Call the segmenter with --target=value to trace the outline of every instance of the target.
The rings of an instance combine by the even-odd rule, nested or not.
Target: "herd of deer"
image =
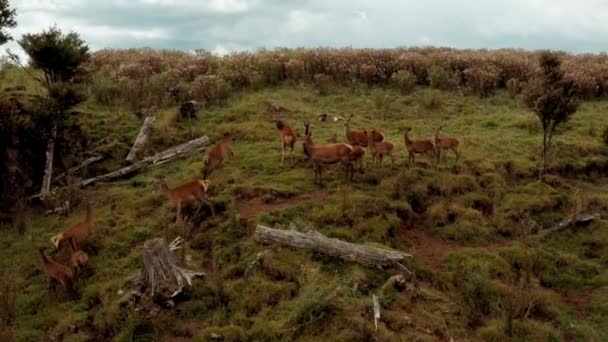
[[[348,179],[353,179],[355,169],[364,173],[365,146],[369,149],[374,167],[381,167],[383,158],[390,157],[393,165],[395,158],[394,144],[384,140],[384,135],[376,129],[366,130],[351,129],[350,124],[352,116],[344,117],[345,135],[347,142],[338,142],[335,135],[325,144],[315,144],[312,140],[312,133],[309,122],[304,123],[305,133],[302,144],[304,153],[312,163],[315,174],[315,183],[322,183],[322,166],[330,164],[342,163]],[[54,292],[57,281],[63,286],[69,295],[73,295],[74,277],[88,264],[88,254],[79,248],[94,233],[93,217],[91,205],[87,200],[86,216],[83,221],[52,237],[51,240],[57,251],[56,261],[46,256],[43,249],[39,249],[43,265],[43,269],[50,279],[49,290]],[[236,134],[225,134],[219,141],[203,158],[203,179],[196,179],[171,189],[162,178],[158,180],[160,189],[177,210],[176,221],[180,223],[182,207],[197,202],[206,203],[211,209],[211,214],[216,215],[208,194],[209,184],[208,177],[221,166],[229,156],[234,156],[231,146]],[[409,154],[409,163],[415,163],[415,154],[427,154],[441,161],[441,150],[453,150],[457,162],[460,155],[458,151],[459,140],[441,135],[441,126],[435,133],[434,142],[427,139],[411,140],[408,135],[411,128],[403,129],[404,141]],[[281,164],[285,164],[285,153],[289,150],[292,166],[295,145],[298,134],[275,114],[271,119],[280,133],[282,147]]]

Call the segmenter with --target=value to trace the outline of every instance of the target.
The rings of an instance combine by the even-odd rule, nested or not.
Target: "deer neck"
[[[282,129],[286,126],[285,125],[281,120],[277,120],[275,123],[278,130],[284,130]]]
[[[44,264],[47,264],[48,262],[48,260],[46,256],[42,250],[43,249],[39,249],[39,253]]]
[[[410,145],[411,147],[412,142],[409,138],[407,131],[405,134],[404,132],[404,137],[405,145],[409,147]]]

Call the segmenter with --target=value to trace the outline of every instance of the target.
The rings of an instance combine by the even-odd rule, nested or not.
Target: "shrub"
[[[304,62],[300,59],[290,59],[285,66],[288,79],[297,82],[306,80],[306,67]]]
[[[493,65],[479,65],[468,68],[464,72],[464,76],[467,87],[472,93],[481,97],[486,97],[493,94],[497,86],[499,73],[497,68]]]
[[[608,125],[606,126],[604,126],[601,136],[604,143],[608,145]]]
[[[439,66],[435,65],[430,67],[428,71],[428,79],[431,87],[436,89],[440,89],[444,90],[449,88],[450,82],[450,76],[448,72],[443,68]]]
[[[508,92],[511,98],[514,98],[521,93],[522,88],[522,84],[521,83],[518,79],[512,78],[507,81],[506,86]]]
[[[319,73],[320,74],[315,74],[314,78],[314,82],[315,86],[319,93],[319,95],[327,95],[329,94],[329,90],[330,82],[331,81],[330,77],[325,74]]]
[[[391,79],[391,83],[399,89],[401,93],[405,95],[410,93],[414,90],[416,86],[417,80],[416,76],[411,72],[407,70],[402,70],[392,75]]]
[[[437,110],[443,106],[443,100],[440,92],[434,89],[425,89],[422,93],[420,97],[419,102],[422,107],[427,110]]]
[[[203,102],[206,107],[223,104],[228,98],[231,92],[231,88],[228,82],[227,82],[222,78],[216,75],[203,75],[196,78],[193,83],[192,90],[192,97]]]

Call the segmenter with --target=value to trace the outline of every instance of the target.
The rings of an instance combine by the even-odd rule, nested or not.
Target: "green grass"
[[[580,230],[560,232],[538,240],[529,234],[552,225],[572,213],[577,189],[585,194],[582,207],[608,218],[608,175],[599,169],[596,173],[566,173],[566,166],[581,169],[608,159],[608,148],[593,131],[607,120],[608,102],[585,102],[557,139],[551,166],[555,170],[546,185],[536,180],[540,136],[535,117],[505,93],[483,99],[420,88],[405,96],[392,89],[342,88],[331,86],[328,96],[319,96],[314,89],[301,86],[281,86],[236,94],[225,106],[199,112],[197,120],[177,121],[176,108],[161,109],[147,153],[152,153],[207,133],[214,141],[226,131],[239,131],[241,135],[234,145],[235,155],[211,179],[213,200],[226,206],[226,221],[215,226],[203,221],[186,252],[193,256],[189,267],[208,271],[210,278],[198,281],[191,297],[150,324],[119,304],[129,290],[123,280],[139,268],[142,243],[149,238],[180,235],[181,230],[173,226],[174,212],[157,188],[156,177],[163,175],[171,186],[201,176],[201,155],[196,155],[110,184],[84,190],[82,194],[94,200],[97,233],[91,244],[91,275],[78,280],[79,301],[48,297],[45,277],[40,271],[36,248],[42,246],[50,250],[49,238],[85,215],[80,206],[67,218],[43,215],[40,208],[29,209],[26,234],[20,235],[13,226],[0,229],[0,267],[13,274],[19,289],[13,333],[16,340],[42,340],[46,335],[82,340],[94,333],[122,340],[179,336],[205,341],[219,333],[226,341],[323,340],[360,340],[376,336],[381,340],[411,339],[432,340],[446,330],[456,339],[504,339],[507,333],[522,339],[606,339],[608,270],[608,237],[605,219]],[[313,185],[313,172],[305,161],[300,141],[296,145],[294,168],[280,165],[280,138],[261,103],[264,99],[292,110],[282,118],[302,135],[304,121],[311,121],[314,142],[322,143],[333,134],[343,138],[343,123],[323,123],[316,120],[318,113],[353,114],[352,128],[377,127],[396,146],[397,162],[393,169],[388,165],[357,176],[348,191],[339,166],[326,168],[323,188]],[[251,238],[257,222],[287,228],[292,221],[301,229],[311,226],[328,235],[357,243],[382,245],[414,253],[424,293],[433,293],[433,300],[423,296],[413,303],[407,292],[390,292],[383,304],[383,317],[378,332],[374,332],[370,294],[379,292],[394,271],[363,268],[313,253],[258,245]],[[88,170],[92,174],[120,168],[141,123],[131,111],[118,107],[99,106],[91,100],[80,106],[78,119],[93,145],[109,152],[112,158]],[[409,166],[400,128],[412,126],[411,138],[431,138],[440,124],[446,134],[460,138],[462,158],[455,167],[451,153],[440,166],[418,156],[416,166]],[[253,186],[298,197],[324,192],[327,201],[302,201],[278,211],[265,212],[248,221],[240,220],[233,203],[239,203],[238,192]],[[526,315],[527,305],[515,314],[509,330],[506,319],[517,305],[533,301],[517,300],[526,273],[531,277],[528,285],[539,298]],[[246,280],[241,275],[258,252],[271,248],[273,252]],[[387,100],[386,120],[381,120],[375,102],[380,96]],[[25,77],[9,74],[9,84],[27,83]],[[291,199],[277,199],[278,205]]]

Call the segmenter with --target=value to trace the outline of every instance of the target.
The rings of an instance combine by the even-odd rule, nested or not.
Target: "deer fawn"
[[[221,139],[205,156],[203,160],[203,178],[208,179],[209,175],[223,164],[226,158],[230,155],[231,157],[235,155],[230,145],[235,139],[235,134],[225,133]]]
[[[406,128],[404,131],[404,139],[406,147],[408,151],[409,157],[409,161],[408,159],[409,164],[413,164],[415,161],[415,154],[426,154],[430,153],[433,157],[435,154],[435,147],[431,141],[426,139],[414,140],[410,140],[408,134],[411,130],[411,128]]]
[[[43,265],[43,270],[49,277],[49,292],[55,291],[56,281],[59,281],[66,291],[68,295],[73,296],[73,281],[74,275],[71,269],[66,266],[56,262],[48,259],[44,252],[42,248],[39,248],[39,251]]]
[[[456,138],[445,136],[440,135],[442,127],[441,125],[436,132],[435,137],[435,143],[437,158],[438,163],[441,162],[441,151],[444,149],[449,149],[453,151],[456,157],[455,163],[457,163],[460,155],[458,151],[459,142]]]
[[[277,115],[272,115],[271,121],[275,123],[278,130],[279,130],[282,144],[281,165],[284,165],[285,152],[288,147],[290,150],[290,161],[293,165],[293,156],[294,148],[296,140],[296,135],[293,129],[284,123]]]
[[[346,138],[349,144],[356,146],[368,147],[368,138],[366,130],[354,130],[350,128],[350,123],[353,115],[346,115],[344,119],[345,133]],[[383,141],[384,137],[382,133],[374,129],[369,132],[372,132],[372,137],[374,142],[378,142]]]
[[[371,132],[368,132],[368,146],[374,163],[377,168],[381,167],[384,155],[390,156],[391,160],[391,166],[394,166],[394,159],[395,161],[394,152],[394,145],[391,143],[386,141],[376,142],[373,141],[373,136]]]
[[[309,129],[309,123],[305,123],[305,137],[303,143],[303,147],[305,154],[312,160],[315,173],[315,184],[322,184],[322,164],[333,164],[341,162],[345,169],[347,178],[348,178],[350,173],[350,178],[351,180],[353,175],[352,168],[352,161],[353,147],[344,143],[338,143],[322,145],[314,144],[311,138],[312,133]]]
[[[353,165],[359,172],[363,173],[364,171],[364,160],[365,150],[363,147],[356,145],[351,145],[353,149],[353,152],[351,160],[353,163]],[[327,139],[328,144],[329,143],[338,143],[337,136],[334,132],[331,137]]]
[[[181,211],[183,206],[199,201],[200,201],[206,204],[211,208],[212,216],[215,216],[214,208],[212,204],[208,199],[208,193],[209,181],[200,179],[194,180],[170,189],[164,179],[160,178],[159,181],[159,185],[161,190],[173,204],[177,206],[177,214],[176,221],[177,223],[181,222]]]
[[[90,202],[87,201],[86,211],[86,215],[85,220],[73,226],[61,233],[56,235],[51,238],[51,242],[58,248],[61,242],[65,240],[66,241],[71,238],[78,244],[82,244],[88,237],[94,233],[92,209]]]

